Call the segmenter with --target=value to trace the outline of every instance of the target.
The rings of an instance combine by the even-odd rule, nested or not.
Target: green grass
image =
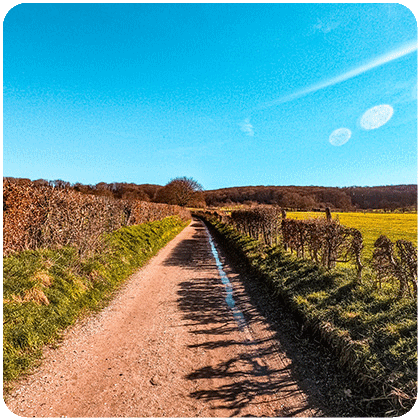
[[[398,284],[388,283],[378,290],[373,281],[365,275],[361,283],[356,281],[354,270],[345,266],[329,271],[309,261],[299,260],[277,247],[263,248],[259,242],[241,235],[231,227],[212,220],[211,224],[229,249],[244,258],[257,276],[267,282],[278,297],[280,305],[286,305],[304,325],[307,330],[322,338],[335,354],[340,365],[351,373],[358,388],[362,386],[366,392],[363,403],[373,416],[400,415],[408,411],[415,402],[417,385],[417,300],[411,297],[397,298]]]
[[[103,251],[85,260],[81,260],[77,249],[68,247],[57,250],[45,250],[27,251],[4,258],[3,265],[4,278],[3,285],[3,378],[6,382],[15,379],[25,372],[38,361],[44,344],[56,342],[65,328],[74,323],[80,316],[103,307],[112,296],[113,292],[137,269],[143,265],[161,248],[181,231],[188,224],[173,216],[154,222],[122,228],[104,237],[105,245]]]

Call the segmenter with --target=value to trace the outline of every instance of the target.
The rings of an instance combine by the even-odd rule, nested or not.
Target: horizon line
[[[365,185],[359,185],[355,184],[338,186],[339,185],[332,185],[296,184],[257,184],[237,185],[214,188],[204,189],[204,191],[214,191],[220,189],[236,188],[259,187],[296,187],[333,188],[368,188],[387,187],[410,186],[418,186],[418,182],[414,183],[403,183],[387,184]],[[165,185],[148,182],[139,183],[132,181],[116,181],[108,182],[102,181],[95,183],[86,184],[79,181],[74,182],[61,179],[56,179],[36,178],[32,179],[28,177],[8,176],[3,175],[3,179],[10,178],[20,180],[29,180],[30,182],[34,182],[38,180],[44,180],[48,182],[59,181],[68,182],[72,189],[72,186],[78,183],[85,186],[94,186],[100,183],[113,184],[133,184],[138,186],[147,185],[151,185],[163,187]]]

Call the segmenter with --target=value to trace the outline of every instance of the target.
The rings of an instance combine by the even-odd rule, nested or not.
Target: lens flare
[[[360,123],[361,127],[367,130],[377,129],[385,124],[390,120],[392,116],[394,111],[391,105],[384,104],[382,105],[374,106],[366,111],[361,118]]]
[[[333,146],[341,146],[348,142],[352,134],[351,130],[347,128],[340,128],[335,130],[330,134],[329,141]]]

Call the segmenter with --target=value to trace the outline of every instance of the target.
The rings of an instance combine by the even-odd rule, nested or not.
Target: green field
[[[404,239],[410,241],[417,246],[417,213],[373,213],[351,212],[338,212],[332,214],[333,218],[339,218],[340,223],[345,226],[358,229],[362,234],[365,246],[364,253],[365,258],[371,256],[373,252],[373,247],[374,243],[379,236],[384,235],[393,241],[400,239]],[[321,217],[325,217],[324,213],[314,212],[288,212],[287,217],[294,219],[303,219]]]

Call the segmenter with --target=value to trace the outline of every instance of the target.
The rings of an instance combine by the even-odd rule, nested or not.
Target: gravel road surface
[[[256,416],[272,417],[295,416],[312,417],[325,415],[315,383],[298,377],[282,341],[281,334],[265,318],[252,302],[237,271],[229,264],[200,221],[194,221],[154,257],[150,262],[131,277],[106,309],[68,329],[59,348],[45,348],[43,363],[34,373],[18,382],[6,401],[8,408],[17,415],[29,417],[205,417]]]

